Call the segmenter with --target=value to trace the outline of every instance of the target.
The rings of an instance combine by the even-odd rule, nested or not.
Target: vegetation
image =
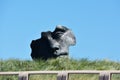
[[[33,61],[29,60],[20,60],[16,59],[2,60],[1,58],[0,63],[0,72],[7,71],[38,71],[43,70],[41,71],[50,70],[120,70],[120,62],[116,62],[107,60],[93,60],[93,61],[86,59],[82,59],[78,60],[65,58],[59,58],[57,59],[51,59],[46,61],[40,60]],[[69,76],[69,80],[98,80],[99,77],[96,73],[95,75],[91,74],[78,74],[76,75],[72,74]],[[56,75],[31,75],[30,78],[30,80],[56,80]],[[0,80],[17,80],[17,76],[0,76]],[[114,78],[111,80],[120,80],[120,76],[119,74],[111,76]]]

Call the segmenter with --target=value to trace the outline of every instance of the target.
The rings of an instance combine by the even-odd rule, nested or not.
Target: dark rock
[[[61,25],[55,27],[57,28],[52,32],[51,31],[43,32],[41,34],[41,38],[40,38],[36,40],[32,40],[30,47],[31,45],[31,51],[32,49],[31,55],[32,59],[41,59],[46,60],[50,58],[56,58],[61,56],[65,56],[67,55],[68,57],[69,50],[69,46],[74,45],[76,44],[76,40],[74,35],[71,30],[64,26],[59,26]]]

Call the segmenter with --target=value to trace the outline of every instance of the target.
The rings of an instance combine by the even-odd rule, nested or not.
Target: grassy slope
[[[94,61],[91,61],[87,59],[80,59],[80,60],[75,60],[75,59],[59,58],[59,59],[51,59],[52,60],[42,61],[42,60],[38,60],[38,61],[30,61],[30,60],[18,60],[18,59],[0,60],[0,71],[36,71],[36,70],[120,70],[120,63],[118,62],[109,61],[109,60],[94,60]],[[43,78],[40,79],[39,76],[34,76],[29,78],[31,78],[31,80],[43,80]],[[87,77],[86,77],[87,79],[86,80],[90,79],[89,80],[97,80],[98,77],[95,76],[93,77],[91,79],[90,78],[87,78],[88,77],[88,74]],[[8,80],[16,80],[17,77],[15,78],[15,76],[14,75],[12,79],[9,79],[9,78],[11,78],[11,76],[10,77],[8,77]],[[76,80],[74,78],[78,76],[75,76],[73,77],[71,76],[70,80]],[[84,80],[84,79],[82,79],[82,77],[79,78],[79,80]],[[3,80],[3,77],[0,77],[0,80]],[[55,76],[52,76],[53,77],[53,80],[55,80]],[[82,76],[86,76],[86,75],[82,75]],[[120,76],[120,75],[117,76],[118,79],[118,76]],[[48,76],[50,78],[51,76]],[[114,79],[114,80],[117,80],[117,79]],[[89,75],[90,77],[91,75]],[[7,80],[7,79],[4,79]],[[119,78],[120,79],[120,77]],[[80,75],[79,75],[80,76]],[[44,76],[43,76],[44,77]],[[47,77],[46,77],[47,78]],[[49,80],[49,79],[48,79]]]

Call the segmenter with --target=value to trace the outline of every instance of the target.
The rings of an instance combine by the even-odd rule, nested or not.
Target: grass
[[[120,62],[116,62],[107,60],[93,60],[93,61],[86,59],[82,59],[78,60],[65,58],[59,58],[57,59],[51,59],[46,61],[40,60],[33,61],[29,60],[22,60],[16,59],[2,60],[1,58],[0,63],[0,72],[7,71],[38,71],[43,70],[41,71],[52,70],[120,70]],[[96,75],[86,74],[72,74],[69,76],[69,80],[98,80],[98,75],[94,74]],[[30,80],[56,80],[56,75],[30,75]],[[17,80],[17,76],[0,76],[0,80]],[[119,74],[115,74],[117,75],[112,75],[113,80],[120,80]]]

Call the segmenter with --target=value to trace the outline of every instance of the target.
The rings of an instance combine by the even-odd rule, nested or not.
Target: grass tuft
[[[41,71],[48,70],[120,70],[120,62],[116,62],[108,60],[94,60],[92,61],[85,58],[77,60],[73,59],[63,58],[59,58],[55,59],[50,59],[46,61],[40,60],[33,61],[29,60],[24,60],[14,59],[4,60],[0,59],[0,72],[9,71],[38,71],[43,70]],[[70,80],[75,80],[76,78],[80,80],[85,80],[83,79],[89,80],[96,80],[99,78],[97,76],[93,75],[86,74],[88,75],[86,76],[87,75],[77,75],[79,76],[75,75],[71,75]],[[0,76],[0,80],[17,80],[17,77],[15,76]],[[35,75],[37,76],[30,77],[30,80],[45,80],[43,79],[45,76],[42,77],[41,75]],[[113,74],[113,79],[111,80],[118,80],[119,77],[119,80],[120,80],[119,74],[116,75],[118,76],[114,75]],[[47,78],[47,80],[52,76],[50,75],[46,75],[49,76],[45,78]],[[54,76],[52,77],[54,78],[50,80],[56,80],[56,77]],[[78,77],[80,76],[84,76],[82,77]],[[87,77],[83,77],[85,76]],[[90,76],[94,76],[92,77]],[[91,77],[91,79],[89,78]],[[40,78],[41,77],[43,78]]]

